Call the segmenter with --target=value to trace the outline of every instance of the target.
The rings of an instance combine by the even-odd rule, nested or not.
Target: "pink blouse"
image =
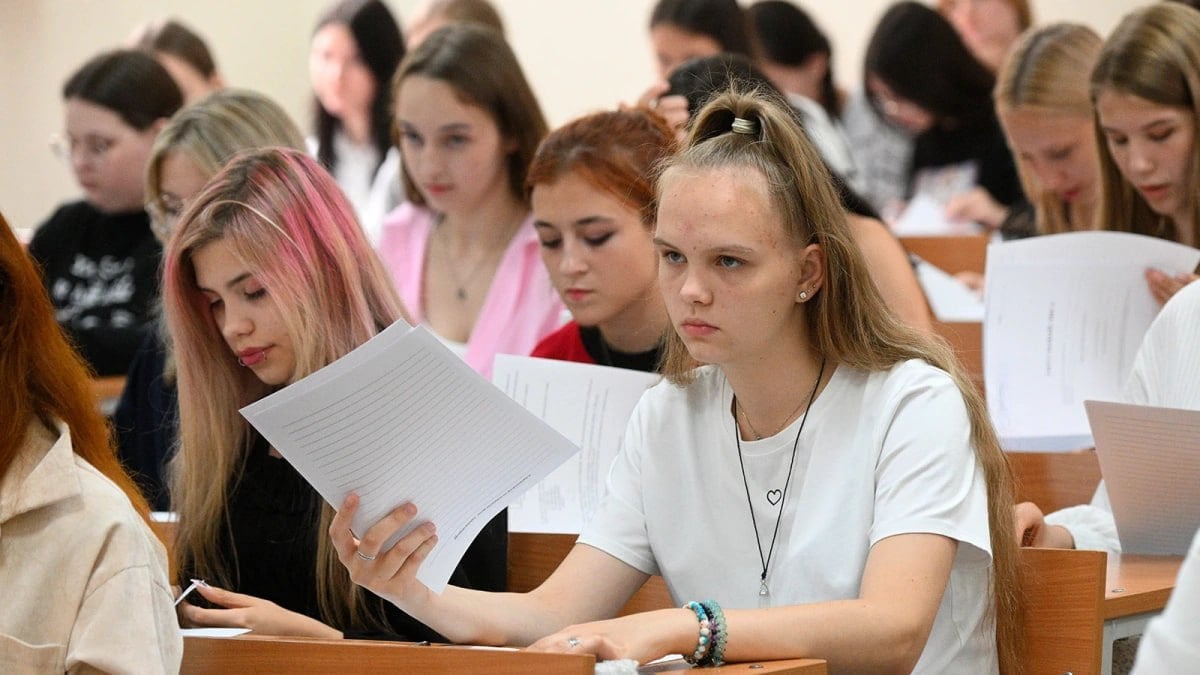
[[[522,223],[505,250],[467,344],[466,363],[485,377],[490,378],[494,357],[498,353],[528,355],[541,339],[561,325],[567,315],[540,258],[539,243],[530,216]],[[435,213],[406,201],[386,216],[378,252],[391,273],[399,295],[414,322],[424,323],[423,289],[424,268],[429,237],[435,222]]]

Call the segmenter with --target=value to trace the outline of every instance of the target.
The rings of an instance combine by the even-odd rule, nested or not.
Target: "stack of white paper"
[[[916,267],[916,275],[928,302],[937,320],[944,322],[982,322],[984,318],[984,304],[982,298],[960,281],[941,269],[923,260],[919,260]]]
[[[983,341],[985,386],[989,409],[1003,444],[1009,450],[1064,450],[1091,446],[1091,436],[1083,404],[1084,399],[1119,399],[1134,357],[1148,327],[1160,309],[1143,276],[1150,266],[1174,273],[1193,270],[1200,261],[1200,251],[1164,240],[1121,232],[1075,232],[989,245],[986,278],[986,306]]]
[[[944,236],[978,234],[983,231],[980,226],[970,222],[952,221],[945,216],[945,205],[926,193],[919,193],[910,200],[901,216],[890,224],[891,230],[898,236]]]
[[[362,499],[352,527],[359,534],[403,503],[411,501],[419,508],[419,518],[401,536],[423,521],[437,524],[439,541],[419,571],[417,579],[439,593],[468,547],[485,524],[517,496],[530,488],[578,450],[575,446],[473,371],[427,331],[398,322],[356,350],[314,374],[241,410],[243,414],[331,505],[339,507],[348,493],[354,490]]]
[[[659,381],[660,376],[626,369],[516,356],[500,355],[495,359],[493,381],[515,400],[580,447],[581,451],[510,505],[508,515],[509,530],[519,532],[544,532],[578,534],[594,512],[603,496],[609,467],[617,454],[630,416],[645,390]]]

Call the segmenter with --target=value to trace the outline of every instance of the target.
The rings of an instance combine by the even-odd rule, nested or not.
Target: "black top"
[[[104,213],[81,201],[62,206],[38,229],[28,247],[30,253],[40,266],[59,322],[69,334],[82,355],[99,375],[124,375],[143,338],[158,294],[161,247],[151,232],[149,218],[145,211],[117,214]]]
[[[286,460],[271,456],[266,442],[260,439],[248,454],[243,471],[231,490],[228,525],[218,543],[220,554],[233,574],[231,590],[269,600],[284,608],[320,620],[315,573],[317,538],[329,536],[319,528],[321,499],[319,495]],[[494,591],[504,591],[507,559],[507,533],[506,514],[502,513],[486,527],[468,550],[449,581],[456,586]],[[368,599],[381,605],[392,629],[387,635],[357,634],[353,637],[382,637],[391,639],[445,641],[436,632],[384,600],[368,593]],[[184,573],[179,578],[185,579],[192,575]],[[334,627],[347,633],[346,627]]]
[[[593,326],[579,326],[579,332],[584,348],[597,364],[646,372],[657,372],[661,356],[661,350],[657,347],[645,352],[633,353],[620,352],[608,346],[603,340],[597,327]]]
[[[988,111],[971,119],[956,123],[952,121],[937,125],[916,137],[910,168],[909,196],[912,196],[913,180],[922,169],[935,169],[972,162],[976,170],[976,184],[987,190],[996,201],[1005,206],[1011,206],[1022,199],[1023,195],[1013,158],[994,112]]]
[[[166,350],[161,342],[159,326],[152,324],[133,359],[120,400],[113,417],[119,456],[123,465],[135,480],[154,510],[165,511],[170,509],[166,481],[166,463],[174,454],[178,425],[178,399],[174,383],[166,383],[164,374]]]

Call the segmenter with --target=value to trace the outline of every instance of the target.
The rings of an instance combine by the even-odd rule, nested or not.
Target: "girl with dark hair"
[[[392,150],[390,109],[392,75],[406,52],[401,31],[391,12],[381,0],[342,0],[328,9],[319,22],[313,36],[309,64],[310,79],[314,93],[314,137],[309,141],[311,153],[329,170],[352,204],[362,226],[372,244],[378,244],[384,216],[401,201],[399,156]]]
[[[806,131],[831,169],[850,184],[859,187],[857,172],[841,122],[842,102],[834,81],[830,41],[803,9],[785,0],[763,0],[750,6],[746,12],[757,65],[800,113]]]
[[[659,68],[659,76],[664,79],[680,64],[690,59],[725,52],[749,55],[751,50],[743,10],[735,0],[659,0],[653,8],[649,24],[651,41]]]
[[[387,550],[383,543],[419,516],[419,504],[405,504],[355,539],[348,528],[359,503],[350,495],[327,530],[351,578],[458,642],[512,645],[644,662],[678,652],[700,665],[817,656],[838,672],[1015,673],[1020,624],[1011,474],[978,390],[965,378],[946,343],[902,325],[884,303],[853,240],[828,174],[785,103],[730,91],[709,102],[696,117],[683,150],[671,157],[658,176],[655,248],[659,256],[658,285],[670,320],[662,369],[666,379],[645,393],[634,412],[609,476],[607,495],[573,549],[545,582],[526,594],[488,594],[450,586],[435,595],[415,575],[436,540],[436,523],[422,523]],[[613,618],[644,581],[659,573],[679,607]]]
[[[152,233],[145,206],[144,172],[154,139],[169,117],[182,105],[182,93],[165,69],[148,54],[135,50],[116,50],[94,57],[70,77],[64,87],[66,135],[57,149],[68,161],[84,192],[84,199],[61,207],[39,227],[28,247],[31,255],[40,265],[59,321],[98,375],[124,375],[143,339],[158,292],[157,272],[161,250]]]
[[[174,673],[179,670],[183,648],[172,605],[166,552],[148,525],[149,508],[114,453],[107,424],[95,406],[87,368],[59,328],[35,267],[31,264],[4,218],[0,216],[0,382],[0,525],[0,590],[0,662],[6,672],[38,673],[67,672]]]
[[[996,78],[970,53],[953,27],[936,11],[920,3],[911,1],[894,4],[880,20],[868,45],[864,71],[864,88],[873,107],[889,122],[915,136],[915,146],[908,170],[907,198],[923,191],[946,205],[948,217],[956,216],[955,198],[963,199],[977,187],[1001,205],[1010,206],[1023,197],[1013,160],[997,119],[991,97]]]
[[[459,22],[434,31],[400,66],[394,84],[396,131],[403,161],[406,202],[388,216],[380,251],[408,311],[415,320],[425,324],[476,371],[489,377],[496,353],[527,355],[542,338],[562,324],[563,309],[541,261],[525,186],[527,170],[547,129],[542,111],[511,48],[492,28]]]

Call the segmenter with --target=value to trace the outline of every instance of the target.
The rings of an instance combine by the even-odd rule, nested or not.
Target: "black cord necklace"
[[[786,504],[787,492],[794,469],[798,443],[822,379],[826,361],[823,359],[806,408],[794,441],[789,468],[781,496],[778,516],[768,551],[764,557],[761,545],[761,541],[753,508],[753,502],[748,485],[737,422],[736,412],[734,413],[735,431],[735,439],[738,452],[739,464],[741,468],[747,501],[755,534],[755,539],[762,566],[760,579],[759,600],[760,607],[768,607],[770,602],[767,582],[768,568],[773,552],[782,518],[782,513]],[[735,394],[734,399],[734,411],[738,408]]]

